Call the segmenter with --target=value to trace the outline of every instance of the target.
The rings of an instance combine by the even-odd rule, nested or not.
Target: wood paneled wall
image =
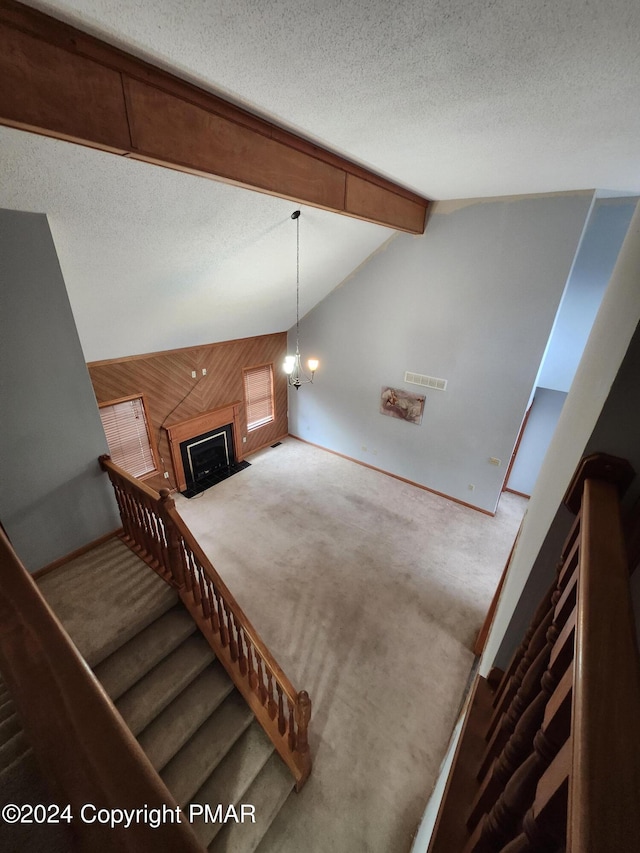
[[[252,432],[247,433],[245,409],[241,407],[242,435],[248,439],[243,446],[245,455],[273,443],[288,433],[286,374],[280,369],[286,355],[287,335],[283,332],[275,334],[99,362],[88,363],[88,367],[98,404],[134,394],[144,394],[150,425],[158,444],[160,471],[169,471],[169,482],[161,476],[148,481],[154,488],[177,487],[166,434],[163,427],[239,400],[244,402],[243,369],[267,363],[274,363],[275,421]],[[191,377],[195,369],[196,379]],[[207,376],[201,375],[204,368]]]

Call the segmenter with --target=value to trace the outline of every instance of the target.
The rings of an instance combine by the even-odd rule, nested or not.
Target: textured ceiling
[[[359,0],[60,0],[29,3],[272,119],[430,198],[449,199],[593,188],[640,192],[640,3],[636,0],[475,0]],[[289,327],[295,319],[294,232],[291,203],[12,130],[0,129],[0,206],[48,212],[87,359],[96,359],[279,330]],[[306,208],[301,221],[303,311],[310,308],[391,235],[391,230]],[[117,330],[104,328],[104,304],[116,313]],[[140,319],[146,311],[152,316],[141,328]]]

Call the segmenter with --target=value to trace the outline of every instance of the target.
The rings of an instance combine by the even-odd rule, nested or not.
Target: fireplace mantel
[[[241,429],[239,415],[241,402],[237,401],[217,409],[208,411],[165,427],[167,433],[178,490],[183,491],[186,487],[186,477],[180,451],[180,444],[184,441],[231,423],[233,427],[233,437],[235,458],[238,462],[243,461]]]

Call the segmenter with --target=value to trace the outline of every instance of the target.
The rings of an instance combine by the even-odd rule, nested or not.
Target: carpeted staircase
[[[0,808],[6,804],[49,804],[53,801],[38,766],[33,752],[23,731],[8,689],[0,675]],[[0,850],[24,853],[67,853],[71,848],[70,832],[64,823],[56,825],[18,824],[12,825],[0,820]]]
[[[213,813],[219,803],[226,814],[228,804],[234,804],[240,817],[240,803],[255,806],[255,822],[194,822],[192,826],[204,848],[221,853],[247,853],[255,851],[294,785],[295,781],[174,592],[119,540],[113,539],[40,579],[41,590],[80,650],[186,816],[190,802],[210,806]]]

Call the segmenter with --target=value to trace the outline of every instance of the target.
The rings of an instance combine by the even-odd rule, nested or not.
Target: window
[[[254,430],[274,420],[273,371],[272,365],[268,364],[257,367],[246,369],[244,373],[245,401],[246,405],[247,427],[248,431]]]
[[[113,461],[133,476],[140,477],[156,470],[155,458],[152,446],[144,404],[142,396],[136,396],[100,404],[100,414],[107,440],[111,457]]]

